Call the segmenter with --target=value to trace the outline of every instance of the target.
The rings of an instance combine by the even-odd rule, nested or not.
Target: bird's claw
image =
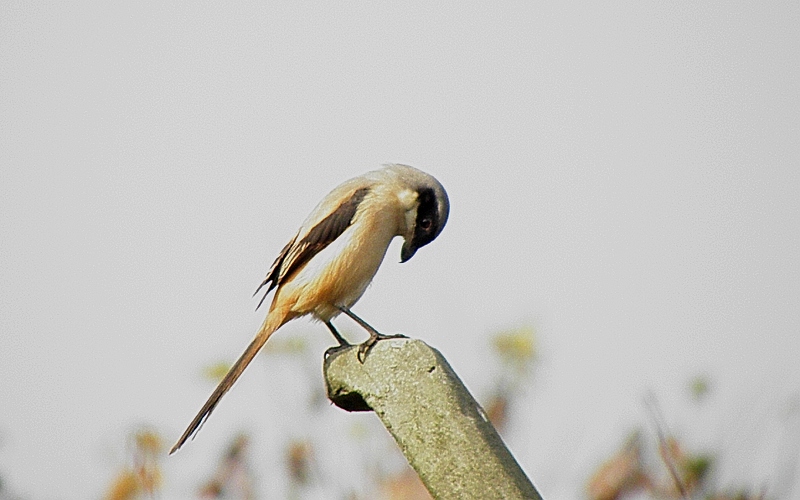
[[[357,354],[357,358],[361,364],[365,364],[366,356],[369,351],[378,341],[382,340],[400,338],[409,338],[402,334],[384,335],[386,334],[375,333],[370,336],[366,341],[358,346]]]

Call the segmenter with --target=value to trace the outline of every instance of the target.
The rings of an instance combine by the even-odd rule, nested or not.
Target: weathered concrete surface
[[[347,411],[374,411],[395,439],[400,448],[433,497],[437,499],[537,499],[541,498],[477,403],[441,354],[421,341],[409,339],[380,340],[369,352],[363,365],[356,358],[357,346],[329,349],[324,362],[324,371],[329,399]]]

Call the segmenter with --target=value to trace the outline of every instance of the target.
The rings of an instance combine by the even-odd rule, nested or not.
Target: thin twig
[[[658,437],[660,454],[681,496],[685,500],[689,500],[688,492],[679,475],[670,452],[669,445],[666,438],[669,434],[665,421],[658,405],[657,399],[653,393],[649,393],[645,400],[645,405],[650,414],[656,429]]]

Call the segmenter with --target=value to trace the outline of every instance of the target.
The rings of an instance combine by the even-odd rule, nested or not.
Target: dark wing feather
[[[290,242],[285,245],[278,256],[273,263],[264,280],[253,294],[255,296],[265,286],[269,284],[264,295],[259,302],[256,308],[256,310],[261,306],[269,292],[277,286],[278,282],[278,278],[280,271],[280,267],[298,237],[296,235]]]
[[[256,294],[269,283],[266,293],[259,303],[258,307],[262,304],[268,293],[289,277],[318,253],[339,237],[351,224],[359,205],[370,190],[365,187],[357,190],[335,210],[314,226],[301,240],[297,242],[297,236],[285,246],[271,267],[265,279],[257,289]]]

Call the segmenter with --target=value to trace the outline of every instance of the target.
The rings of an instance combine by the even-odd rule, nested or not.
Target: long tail
[[[182,435],[170,451],[170,455],[177,451],[186,441],[196,433],[218,404],[223,395],[231,388],[272,334],[289,319],[285,314],[278,314],[278,311],[270,311],[261,328],[255,337],[240,357],[234,364],[216,388]]]

